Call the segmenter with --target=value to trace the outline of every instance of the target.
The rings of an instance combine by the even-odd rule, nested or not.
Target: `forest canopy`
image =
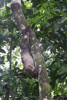
[[[54,100],[67,100],[67,0],[25,0],[21,1],[21,6],[24,14],[29,24],[34,32],[36,37],[38,40],[40,45],[43,46],[43,56],[48,74],[50,82],[50,86],[51,96]],[[29,99],[30,100],[34,100],[32,99],[38,100],[39,96],[38,81],[37,77],[36,79],[32,78],[32,80],[24,71],[22,76],[22,73],[23,65],[21,62],[21,54],[20,56],[21,50],[21,44],[23,40],[22,39],[22,35],[19,28],[16,23],[14,18],[12,14],[11,7],[11,0],[0,0],[0,96],[1,100],[11,100],[14,98],[15,98],[14,100],[25,100]],[[10,94],[11,95],[7,97],[8,93],[7,95],[8,91]],[[7,98],[9,99],[4,99]]]

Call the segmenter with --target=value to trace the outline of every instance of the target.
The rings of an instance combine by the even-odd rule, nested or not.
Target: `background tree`
[[[37,38],[39,39],[41,44],[43,45],[44,49],[44,58],[48,73],[50,78],[51,90],[51,96],[55,99],[62,100],[66,100],[67,88],[66,90],[67,78],[67,65],[66,61],[67,57],[66,55],[67,50],[66,49],[67,41],[66,37],[67,37],[66,33],[67,29],[67,18],[66,20],[67,14],[67,4],[66,0],[59,1],[59,0],[50,1],[48,2],[47,0],[43,1],[38,0],[38,1],[33,0],[31,1],[24,1],[22,7],[23,11],[28,22],[31,26],[35,33]],[[22,65],[18,59],[21,59],[17,57],[21,56],[20,55],[19,50],[20,52],[20,48],[18,48],[19,44],[22,40],[22,36],[12,16],[12,13],[10,9],[10,4],[7,3],[7,10],[6,9],[5,11],[5,7],[1,7],[0,10],[0,53],[0,75],[0,98],[1,96],[2,100],[6,100],[5,99],[7,95],[7,90],[11,91],[10,92],[10,100],[13,98],[21,100],[21,98],[25,98],[25,99],[29,98],[29,100],[33,100],[35,97],[35,100],[38,100],[39,93],[38,92],[38,80],[36,79],[31,79],[24,73],[25,75],[20,76],[20,79],[16,77],[22,73]],[[12,53],[11,74],[11,78],[10,78],[9,77],[9,72],[10,54],[10,48],[11,40],[12,42]],[[50,52],[48,55],[47,51],[51,51]],[[9,85],[9,79],[10,79],[10,83]],[[6,10],[7,12],[9,13],[6,13]],[[7,14],[8,14],[8,18],[7,15]],[[12,31],[13,29],[13,33]],[[11,39],[12,37],[12,40]]]

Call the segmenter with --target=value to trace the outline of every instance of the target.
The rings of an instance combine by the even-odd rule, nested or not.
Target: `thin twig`
[[[10,44],[10,63],[9,74],[9,78],[12,78],[11,77],[11,61],[12,55],[11,57],[12,53],[12,39],[11,37]],[[10,80],[11,79],[9,79],[9,80]],[[10,83],[10,82],[9,81],[9,83]]]
[[[13,95],[13,96],[12,100],[15,100],[15,97],[17,92],[17,88],[20,82],[20,78],[16,86],[15,91]]]
[[[8,15],[7,4],[7,0],[5,0],[5,5],[7,16],[8,19]]]
[[[9,74],[9,79],[8,83],[10,84],[11,72],[11,59],[12,47],[12,39],[11,37],[10,46],[10,61]],[[5,95],[5,99],[8,100],[9,100],[9,90],[7,90]],[[7,16],[8,19],[8,15],[7,4],[7,0],[5,0],[5,5]]]

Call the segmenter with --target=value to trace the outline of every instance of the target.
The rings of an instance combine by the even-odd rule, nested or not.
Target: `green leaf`
[[[7,58],[7,60],[10,61],[10,57],[8,53]]]
[[[0,88],[0,94],[3,90],[3,87],[1,85]]]
[[[62,12],[61,10],[61,14],[63,17],[67,17],[67,14]]]
[[[0,67],[0,73],[4,72],[3,71]]]
[[[57,23],[55,23],[53,27],[54,32],[57,32],[55,31],[59,30],[60,25]]]
[[[0,58],[0,64],[4,64],[4,56],[3,56],[1,57]]]
[[[5,50],[0,48],[0,52],[3,53],[7,53],[4,51]]]
[[[26,6],[23,4],[22,7],[24,13],[26,14],[27,12]]]
[[[16,67],[18,63],[18,62],[16,60],[15,65]]]

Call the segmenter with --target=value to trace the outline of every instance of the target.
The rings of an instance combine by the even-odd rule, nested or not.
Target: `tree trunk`
[[[34,56],[36,64],[37,67],[38,65],[42,67],[39,68],[38,78],[39,82],[39,97],[40,99],[38,100],[50,100],[50,88],[48,75],[46,70],[45,63],[43,59],[43,56],[41,54],[41,49],[40,51],[38,40],[36,38],[35,34],[32,30],[31,28],[30,40],[31,50],[31,51]],[[21,32],[29,25],[26,20],[26,18],[25,18],[21,8],[21,0],[12,0],[11,5],[11,9],[16,22],[17,22],[18,25],[21,31]]]
[[[0,0],[0,9],[3,5],[4,7],[4,0]]]
[[[5,100],[9,100],[9,90],[7,90],[6,89]]]

